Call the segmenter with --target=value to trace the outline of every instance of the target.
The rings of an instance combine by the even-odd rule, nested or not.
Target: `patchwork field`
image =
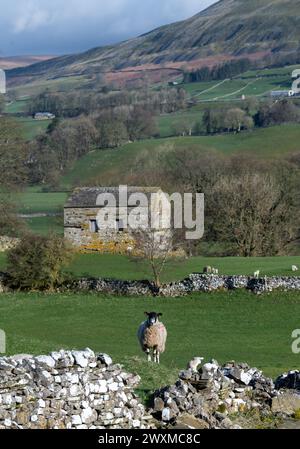
[[[299,368],[299,355],[294,355],[291,350],[291,335],[293,330],[299,328],[300,297],[298,293],[275,293],[258,297],[246,292],[199,294],[191,297],[175,299],[145,298],[112,298],[93,295],[78,295],[20,294],[2,295],[0,303],[0,328],[5,330],[7,337],[7,350],[9,354],[22,353],[42,354],[60,348],[81,348],[89,347],[96,351],[104,351],[112,355],[115,360],[124,363],[128,369],[136,371],[142,376],[142,384],[141,388],[144,392],[174,380],[179,369],[185,367],[188,360],[197,355],[203,356],[207,359],[214,358],[221,362],[234,359],[240,361],[245,361],[264,370],[267,375],[275,376],[288,369]],[[169,335],[166,354],[162,356],[162,363],[160,367],[150,367],[145,363],[136,338],[136,331],[143,318],[145,310],[155,310],[163,313],[163,320],[167,327]]]
[[[272,90],[289,89],[291,88],[292,81],[291,77],[292,71],[299,66],[285,66],[287,67],[248,71],[231,79],[216,81],[189,83],[182,85],[193,98],[196,98],[200,101],[214,101],[227,98],[230,99],[236,99],[241,98],[242,95],[259,97],[268,95]]]

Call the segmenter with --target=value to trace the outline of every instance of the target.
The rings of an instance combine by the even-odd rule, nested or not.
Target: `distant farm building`
[[[95,251],[105,253],[112,253],[125,254],[134,251],[135,247],[134,233],[130,227],[129,214],[133,213],[136,207],[137,197],[141,192],[151,205],[151,209],[157,217],[166,214],[161,218],[166,224],[165,229],[171,222],[170,215],[162,211],[162,201],[166,201],[170,204],[169,200],[160,188],[154,187],[145,188],[137,187],[128,187],[125,199],[120,197],[120,192],[118,187],[94,187],[90,188],[76,188],[67,201],[64,208],[64,237],[80,250],[85,251]],[[99,194],[103,199],[106,195],[112,196],[115,202],[115,206],[103,206],[99,199]],[[142,204],[139,207],[140,220],[149,219],[149,208]],[[154,231],[156,238],[163,242],[166,235],[166,231],[156,227]],[[103,212],[104,207],[109,209],[113,212],[109,216],[109,226],[107,221],[103,218],[99,218],[99,213]],[[130,205],[133,198],[135,204],[127,206],[128,201]]]
[[[35,114],[34,117],[35,120],[50,120],[55,118],[55,115],[51,113],[47,112],[39,112]]]
[[[6,78],[5,71],[1,69],[0,70],[0,94],[6,94]]]

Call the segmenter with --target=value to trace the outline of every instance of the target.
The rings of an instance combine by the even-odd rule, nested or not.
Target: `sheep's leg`
[[[154,349],[154,362],[158,364],[160,363],[159,357],[159,353],[158,349]]]
[[[158,350],[157,349],[156,356],[156,363],[159,364],[160,364],[160,354]]]
[[[146,352],[147,356],[148,363],[149,362],[151,362],[151,356],[150,349],[147,348],[145,352]]]

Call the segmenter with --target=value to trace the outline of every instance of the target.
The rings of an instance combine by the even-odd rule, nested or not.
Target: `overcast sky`
[[[160,25],[187,18],[198,12],[217,0],[0,0],[0,56],[31,54],[62,54],[81,51],[94,47],[106,44],[113,43],[144,33]]]

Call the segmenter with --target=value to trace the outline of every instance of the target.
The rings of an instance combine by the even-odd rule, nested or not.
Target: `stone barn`
[[[64,208],[64,230],[65,238],[81,251],[96,251],[106,253],[112,253],[123,254],[134,251],[135,245],[134,232],[130,225],[132,219],[150,223],[154,215],[159,225],[154,232],[162,242],[167,231],[171,226],[171,218],[170,201],[160,188],[156,187],[145,188],[120,186],[122,190],[118,187],[102,187],[76,188],[67,201]]]

